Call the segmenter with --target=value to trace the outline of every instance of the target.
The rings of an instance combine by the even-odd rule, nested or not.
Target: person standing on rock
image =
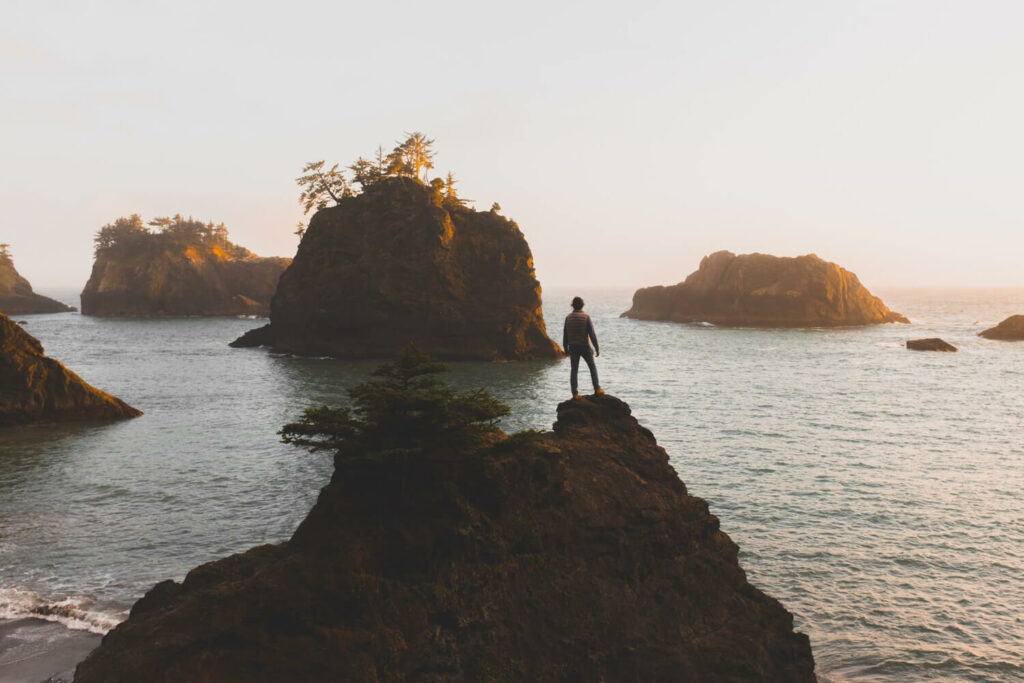
[[[570,382],[573,399],[581,398],[578,392],[578,373],[580,357],[584,359],[589,367],[594,393],[600,395],[605,393],[600,387],[597,370],[594,360],[595,355],[600,356],[599,346],[592,320],[588,314],[583,312],[584,302],[580,296],[573,297],[572,304],[573,311],[566,316],[564,324],[562,345],[565,352],[570,358],[571,364]],[[593,344],[593,352],[590,347],[591,340]]]

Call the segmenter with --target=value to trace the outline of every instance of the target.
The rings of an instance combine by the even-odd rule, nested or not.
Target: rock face
[[[0,312],[9,315],[20,315],[24,314],[66,312],[78,310],[53,299],[34,293],[31,284],[18,273],[10,256],[5,254],[0,254]]]
[[[894,322],[909,323],[903,315],[893,312],[861,285],[856,275],[831,262],[827,262],[812,254],[796,257],[778,257],[761,254],[735,255],[727,251],[720,251],[703,258],[698,269],[680,284],[666,287],[660,286],[640,289],[634,294],[632,308],[621,315],[630,318],[679,322],[709,322],[717,325],[767,327],[832,327],[867,325]]]
[[[1013,315],[1003,321],[996,326],[983,331],[978,334],[981,336],[990,339],[1012,341],[1020,341],[1024,340],[1024,315]]]
[[[286,258],[270,257],[262,258],[236,245],[225,248],[214,245],[183,245],[170,243],[137,250],[113,249],[98,253],[89,279],[81,295],[82,312],[89,315],[154,317],[175,316],[268,315],[270,301],[280,276],[291,261]]]
[[[494,212],[477,212],[464,207],[446,207],[438,193],[414,179],[390,177],[371,186],[359,196],[344,198],[338,206],[321,210],[312,218],[291,267],[283,274],[271,305],[270,325],[247,333],[232,346],[269,346],[280,352],[353,358],[388,358],[412,341],[428,354],[445,359],[503,360],[559,357],[559,347],[548,338],[541,310],[541,290],[534,273],[531,251],[516,224]]]
[[[911,350],[922,351],[953,352],[959,351],[956,347],[939,338],[930,338],[926,339],[907,340],[906,344],[906,348]]]
[[[561,403],[553,432],[477,448],[474,452],[412,455],[400,463],[372,457],[337,458],[334,477],[288,543],[261,547],[193,569],[182,584],[166,581],[155,586],[77,669],[75,683],[211,681],[496,681],[501,680],[632,681],[814,681],[814,664],[807,636],[793,631],[792,616],[775,600],[749,584],[737,561],[738,550],[701,499],[690,496],[650,432],[636,423],[625,403],[608,395]]]
[[[136,417],[142,413],[116,398],[91,386],[56,360],[46,357],[41,343],[4,315],[0,314],[0,427],[42,421],[98,420]]]

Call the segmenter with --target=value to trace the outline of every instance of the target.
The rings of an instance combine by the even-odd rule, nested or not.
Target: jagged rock
[[[18,273],[10,256],[5,254],[0,254],[0,313],[8,315],[21,315],[25,314],[67,312],[78,310],[53,299],[35,293],[29,281]]]
[[[75,683],[216,681],[220,683],[274,681],[537,681],[815,681],[809,638],[793,630],[792,616],[775,600],[749,584],[737,560],[738,551],[701,498],[690,496],[650,432],[637,423],[626,404],[611,396],[596,396],[560,404],[553,432],[511,439],[459,453],[418,453],[395,460],[375,456],[337,458],[334,476],[289,542],[258,548],[195,568],[181,584],[166,580],[152,589],[77,669]]]
[[[96,420],[134,417],[143,414],[117,398],[91,386],[56,360],[46,357],[41,343],[4,315],[0,313],[0,426],[42,421]]]
[[[353,358],[388,358],[412,341],[429,354],[446,359],[498,360],[560,357],[558,346],[547,337],[541,306],[541,289],[535,277],[531,252],[517,224],[493,212],[477,212],[465,207],[446,206],[438,192],[411,178],[388,178],[374,184],[358,196],[343,198],[339,205],[314,214],[291,266],[283,274],[271,305],[270,326],[238,338],[231,346],[269,346],[280,352]]]
[[[152,234],[143,248],[126,248],[101,250],[97,254],[90,277],[81,295],[82,312],[89,315],[154,317],[176,316],[268,315],[272,296],[280,276],[291,261],[287,258],[258,256],[235,244],[187,244],[161,239],[162,235]]]
[[[959,349],[939,338],[929,338],[925,339],[908,340],[906,343],[906,348],[911,350],[920,351],[955,352]]]
[[[986,338],[995,340],[1018,341],[1024,340],[1024,315],[1013,315],[1004,320],[996,326],[985,330],[979,333],[979,335]]]
[[[784,327],[830,327],[909,322],[903,315],[893,312],[861,285],[856,275],[813,254],[796,257],[778,257],[756,253],[737,256],[727,251],[720,251],[703,258],[698,269],[679,284],[667,287],[659,286],[640,289],[634,294],[632,307],[622,317],[680,322],[705,322],[728,326]]]

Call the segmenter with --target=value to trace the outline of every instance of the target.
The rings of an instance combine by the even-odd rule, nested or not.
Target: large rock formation
[[[708,322],[718,325],[768,327],[831,327],[865,325],[894,322],[909,323],[904,316],[887,308],[882,301],[861,285],[856,275],[813,254],[796,257],[778,257],[756,253],[737,256],[727,251],[720,251],[703,258],[698,269],[678,285],[643,288],[634,294],[632,307],[621,316],[631,318],[680,322]]]
[[[609,395],[561,403],[554,431],[447,454],[413,454],[393,460],[375,456],[337,458],[334,476],[289,542],[261,547],[193,569],[181,585],[170,580],[156,585],[78,668],[75,683],[214,681],[221,683],[271,681],[799,681],[814,681],[814,664],[807,636],[793,632],[792,616],[775,600],[748,583],[737,561],[738,550],[701,499],[690,496],[650,432],[638,424],[625,404]]]
[[[99,244],[91,275],[81,295],[82,313],[91,315],[112,316],[183,316],[266,315],[280,276],[290,262],[289,258],[261,257],[227,240],[226,233],[214,235],[181,229],[177,232],[151,232],[141,226],[141,218],[137,227],[119,240],[104,246]],[[204,224],[181,220],[180,224],[190,228]]]
[[[993,340],[1020,341],[1024,340],[1024,315],[1013,315],[1004,320],[996,326],[985,330],[979,333],[980,336]]]
[[[75,311],[76,309],[50,298],[34,293],[31,284],[17,272],[10,254],[3,250],[0,254],[0,312],[9,315],[17,315],[39,313],[49,313]]]
[[[0,426],[42,421],[93,420],[135,417],[142,413],[116,398],[91,386],[56,360],[46,357],[41,343],[4,315],[0,314]]]
[[[360,195],[342,199],[339,205],[319,211],[311,220],[292,264],[282,276],[271,306],[271,325],[254,330],[234,342],[232,346],[269,346],[280,352],[354,358],[388,358],[412,341],[425,351],[440,358],[496,360],[558,357],[560,349],[548,338],[541,310],[541,290],[534,273],[531,251],[516,224],[494,212],[479,212],[444,202],[439,192],[411,178],[387,178],[372,185]]]

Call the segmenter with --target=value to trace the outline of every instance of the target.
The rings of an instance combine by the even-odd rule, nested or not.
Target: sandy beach
[[[59,623],[30,618],[9,620],[0,620],[0,683],[66,683],[72,680],[75,667],[101,640],[101,636],[85,631],[69,629]]]

